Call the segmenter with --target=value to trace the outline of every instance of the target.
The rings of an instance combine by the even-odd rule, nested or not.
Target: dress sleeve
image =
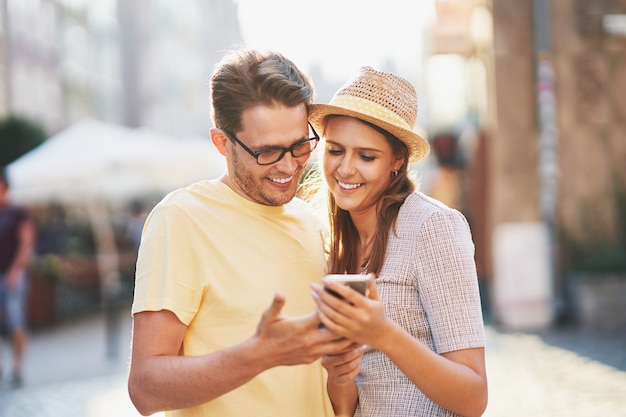
[[[420,241],[417,258],[420,275],[417,280],[417,290],[426,314],[437,353],[484,346],[484,329],[476,268],[474,258],[474,248],[469,227],[464,216],[456,210],[448,209],[432,213],[424,223],[420,231]]]

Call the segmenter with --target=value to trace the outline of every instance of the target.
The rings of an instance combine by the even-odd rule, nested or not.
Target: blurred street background
[[[412,82],[418,91],[419,114],[416,128],[431,142],[431,156],[413,166],[423,191],[464,212],[472,228],[488,338],[487,351],[490,401],[486,416],[626,416],[626,15],[626,0],[444,0],[402,1],[318,0],[314,4],[289,0],[190,0],[182,2],[147,0],[0,0],[0,165],[8,170],[12,201],[29,206],[37,225],[36,255],[29,268],[28,340],[23,387],[12,388],[10,347],[1,320],[0,416],[137,416],[125,390],[131,326],[130,316],[137,245],[145,216],[166,193],[196,181],[220,176],[226,167],[207,136],[211,125],[208,82],[213,66],[229,48],[240,43],[283,52],[312,77],[319,102],[325,102],[362,64],[397,73]]]

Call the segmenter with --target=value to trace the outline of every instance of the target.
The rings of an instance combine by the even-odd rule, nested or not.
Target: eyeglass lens
[[[306,155],[313,151],[317,144],[317,137],[314,137],[305,141],[294,144],[291,148],[283,149],[273,149],[265,150],[259,153],[257,160],[259,164],[269,164],[274,163],[283,158],[285,153],[290,152],[295,157],[301,157]]]

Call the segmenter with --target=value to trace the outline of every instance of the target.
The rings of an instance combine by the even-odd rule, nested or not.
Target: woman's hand
[[[379,299],[375,283],[375,275],[370,272],[368,284],[369,295],[366,297],[345,285],[329,281],[324,281],[324,287],[312,284],[313,296],[316,302],[319,320],[331,331],[348,339],[358,344],[364,344],[377,348],[390,326],[390,322],[385,316],[383,306]],[[343,299],[338,298],[325,291],[325,287],[341,295]]]
[[[359,372],[363,351],[363,347],[359,345],[354,345],[352,350],[336,355],[327,355],[323,357],[322,364],[328,373],[328,378],[329,382],[337,386],[343,386],[351,383]]]

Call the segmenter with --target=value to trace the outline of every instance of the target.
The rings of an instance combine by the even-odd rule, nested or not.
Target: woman
[[[319,286],[313,286],[321,323],[332,331],[365,346],[362,358],[353,353],[325,357],[323,362],[329,374],[328,390],[337,415],[374,416],[479,416],[485,411],[487,400],[487,385],[484,355],[484,332],[471,234],[463,214],[415,190],[408,171],[409,163],[423,158],[429,151],[428,142],[412,131],[417,115],[416,92],[409,82],[395,75],[363,67],[355,78],[336,93],[329,105],[319,104],[313,106],[310,121],[325,138],[323,169],[329,192],[330,242],[329,273],[369,273],[369,297],[363,296],[345,286],[325,280],[325,287],[341,295],[343,300],[332,295]]]

